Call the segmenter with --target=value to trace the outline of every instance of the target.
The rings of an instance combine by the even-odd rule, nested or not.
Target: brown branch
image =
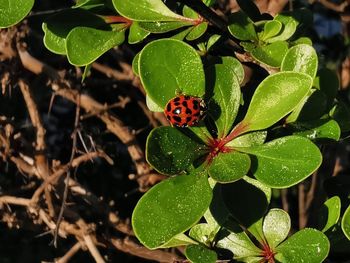
[[[74,245],[73,245],[65,255],[59,259],[54,262],[56,263],[65,263],[69,262],[69,261],[82,247],[81,243],[79,242],[78,242]]]
[[[137,256],[143,258],[153,260],[160,262],[166,262],[173,263],[173,262],[182,260],[183,259],[179,257],[172,253],[166,252],[162,250],[156,249],[158,250],[150,250],[140,245],[129,238],[121,239],[112,238],[111,241],[112,243],[117,249],[129,254]]]
[[[49,176],[48,162],[44,153],[46,149],[45,136],[46,132],[44,128],[35,102],[29,88],[28,84],[21,78],[18,83],[24,98],[29,114],[31,121],[33,125],[36,129],[36,143],[35,148],[36,152],[35,157],[35,165],[41,178],[45,178]]]

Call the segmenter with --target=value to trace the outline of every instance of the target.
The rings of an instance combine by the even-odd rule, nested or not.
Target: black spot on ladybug
[[[192,119],[192,117],[187,117],[186,119],[186,123],[190,123]]]
[[[188,105],[187,101],[183,101],[182,104],[183,106],[187,108],[188,106]]]
[[[169,103],[168,102],[166,110],[169,112],[171,111],[171,104]]]
[[[175,102],[179,102],[180,101],[180,97],[176,97],[173,101]]]
[[[189,114],[193,114],[192,113],[191,109],[187,108],[186,109],[185,113],[191,115]]]
[[[179,122],[177,123],[181,123],[182,120],[181,117],[177,116],[173,116],[174,121]]]
[[[186,95],[184,97],[185,100],[190,100],[190,96]]]
[[[174,105],[176,106],[180,106],[180,102],[175,102]]]
[[[168,114],[167,113],[166,118],[169,120],[171,120],[171,116]]]

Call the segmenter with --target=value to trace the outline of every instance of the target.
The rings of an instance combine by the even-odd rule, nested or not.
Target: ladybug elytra
[[[192,126],[199,122],[204,116],[206,111],[206,106],[203,99],[199,97],[190,96],[186,95],[180,95],[171,99],[167,104],[165,108],[164,112],[167,118],[172,125],[179,127],[183,127]]]

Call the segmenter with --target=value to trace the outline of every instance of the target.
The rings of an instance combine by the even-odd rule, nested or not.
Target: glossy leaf
[[[241,124],[245,126],[245,131],[249,131],[265,129],[269,127],[278,121],[295,108],[298,104],[307,94],[311,88],[312,84],[312,78],[306,74],[293,72],[282,72],[269,76],[260,83],[254,94],[245,117]]]
[[[264,25],[264,29],[260,37],[260,39],[264,41],[267,39],[272,37],[276,35],[281,31],[282,27],[282,23],[276,20],[271,20],[273,21],[267,21]]]
[[[229,24],[228,28],[230,33],[236,38],[240,40],[253,40],[257,38],[254,25],[253,23],[247,15],[241,11],[237,11],[239,12],[232,13],[229,17]]]
[[[318,218],[317,216],[319,229],[323,232],[325,232],[335,225],[338,221],[340,217],[341,207],[341,202],[339,197],[337,196],[333,196],[333,197],[327,200],[320,209],[319,214]]]
[[[230,221],[229,225],[225,228],[224,228],[218,233],[216,247],[229,250],[234,254],[234,259],[239,259],[245,257],[258,256],[263,252],[259,248],[255,246],[255,245],[241,227],[233,221]]]
[[[244,179],[228,184],[220,184],[222,198],[227,209],[236,220],[242,225],[248,228],[261,218],[265,213],[269,204],[271,196],[271,190],[267,187],[261,183],[253,179],[248,177],[244,177]]]
[[[234,147],[248,147],[253,146],[260,145],[264,143],[267,135],[267,132],[265,131],[255,131],[257,132],[253,132],[245,134],[244,134],[227,143],[227,146]]]
[[[127,0],[129,1],[112,0],[114,6],[118,13],[127,18],[138,21],[175,21],[180,20],[185,18],[173,12],[160,0]]]
[[[345,236],[350,240],[350,206],[348,206],[348,207],[345,211],[343,215],[341,223],[341,227]]]
[[[309,140],[303,137],[295,136],[289,136],[280,138],[263,145],[244,148],[237,148],[235,149],[255,156],[252,159],[252,172],[257,179],[272,188],[284,188],[289,187],[298,183],[306,178],[316,170],[320,165],[322,161],[322,156],[317,146],[315,145]]]
[[[135,234],[142,244],[151,249],[159,247],[167,242],[177,235],[184,232],[197,222],[202,216],[208,207],[212,197],[212,191],[208,183],[207,177],[203,175],[192,174],[190,175],[183,175],[170,178],[161,182],[150,189],[139,201],[134,210],[132,217],[132,225]]]
[[[86,27],[99,28],[108,30],[109,28],[103,19],[86,10],[78,8],[74,8],[57,12],[56,14],[51,16],[42,24],[42,28],[45,34],[43,40],[45,45],[47,49],[54,53],[59,54],[66,54],[66,46],[65,41],[68,34],[73,28],[82,26]]]
[[[205,92],[205,79],[203,67],[200,56],[198,54],[191,46],[180,41],[172,39],[163,39],[159,40],[156,40],[145,46],[140,55],[139,64],[139,70],[141,81],[149,97],[162,108],[164,108],[169,100],[176,96],[177,93],[181,92],[188,95],[202,97]]]
[[[185,254],[187,258],[188,259],[193,263],[215,263],[217,259],[217,255],[215,251],[211,250],[204,246],[200,245],[190,245],[186,247]]]
[[[273,249],[286,239],[290,230],[291,226],[291,221],[289,215],[284,210],[278,209],[271,209],[267,214],[264,219],[263,224],[263,232],[266,239],[271,249],[272,248]]]
[[[164,108],[162,108],[156,103],[147,95],[146,96],[146,104],[149,110],[155,112],[163,112],[164,110]]]
[[[219,138],[223,137],[228,134],[236,117],[238,110],[240,102],[240,95],[241,97],[240,86],[238,80],[231,67],[224,65],[217,64],[217,65],[210,67],[207,71],[207,83],[208,89],[213,91],[213,96],[210,98],[209,111],[210,116],[214,119],[218,130],[218,136]]]
[[[67,37],[66,44],[67,56],[70,63],[77,66],[83,66],[91,63],[107,51],[112,48],[124,42],[125,36],[125,31],[114,32],[116,31],[106,31],[85,27],[76,27],[72,30],[71,30]]]
[[[201,243],[209,246],[210,244],[214,239],[215,235],[217,231],[215,231],[216,229],[213,230],[209,224],[201,223],[192,227],[190,231],[189,236],[193,239]]]
[[[240,61],[237,59],[233,57],[227,56],[223,57],[219,57],[220,62],[216,63],[219,64],[221,64],[225,66],[226,67],[230,68],[231,72],[230,74],[234,73],[238,79],[239,83],[242,83],[244,79],[245,75],[244,69]]]
[[[168,32],[184,27],[193,25],[192,22],[182,21],[164,21],[162,22],[138,22],[140,27],[149,32],[154,33],[164,33]]]
[[[139,76],[139,65],[138,67],[139,62],[140,52],[136,54],[133,59],[132,63],[132,67],[133,73],[137,76]]]
[[[240,179],[245,175],[246,175],[250,167],[250,159],[248,155],[233,151],[228,153],[222,153],[217,156],[213,158],[212,162],[210,163],[208,171],[210,176],[215,180],[221,183],[227,183],[236,181]]]
[[[130,44],[134,44],[140,42],[148,36],[151,33],[147,31],[140,27],[137,21],[134,21],[130,27],[129,29],[128,42]]]
[[[326,236],[321,232],[317,230],[309,228],[307,228],[298,232],[293,235],[280,245],[276,249],[277,253],[275,257],[279,262],[286,263],[298,263],[307,261],[308,262],[322,262],[327,256],[329,252],[330,246],[329,242]]]
[[[182,246],[193,244],[197,244],[198,243],[183,233],[180,233],[172,238],[167,242],[159,247],[160,248],[168,248]]]
[[[212,34],[214,35],[211,35],[207,42],[206,47],[206,48],[208,52],[221,37],[221,35],[216,34]]]
[[[192,29],[192,27],[189,27],[176,34],[171,37],[173,39],[180,40],[184,40],[186,36]]]
[[[146,160],[160,173],[172,175],[180,173],[186,170],[193,162],[196,159],[203,155],[203,150],[205,146],[198,143],[177,129],[172,127],[160,127],[152,130],[147,139],[146,146]]]
[[[265,46],[259,46],[252,50],[251,54],[254,58],[262,63],[263,63],[272,67],[280,67],[281,64],[284,57],[288,50],[288,46],[287,42],[283,41],[279,41],[267,45]]]
[[[188,41],[192,41],[197,39],[203,35],[206,31],[208,27],[208,23],[207,22],[203,22],[193,27],[191,31],[190,31],[186,37],[186,38]]]
[[[26,17],[31,10],[34,4],[34,0],[0,0],[0,28],[6,28],[16,24]]]
[[[271,43],[278,41],[284,41],[289,39],[295,32],[297,27],[297,23],[295,19],[291,16],[286,15],[282,14],[278,14],[274,19],[275,20],[281,22],[283,26],[282,29],[279,34],[266,40],[266,42]]]
[[[282,62],[281,71],[291,71],[304,73],[309,75],[313,78],[316,76],[318,64],[318,58],[315,50],[312,46],[304,44],[300,44],[293,47],[289,49]]]
[[[292,134],[305,137],[311,140],[322,139],[331,139],[337,141],[340,139],[341,131],[339,126],[337,122],[333,120],[329,119],[323,119],[319,120],[304,122],[299,122],[290,124],[296,131]]]

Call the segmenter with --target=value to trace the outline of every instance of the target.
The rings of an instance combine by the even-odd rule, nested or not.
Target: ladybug
[[[171,124],[178,127],[182,127],[193,126],[201,120],[205,115],[207,107],[203,99],[199,97],[190,96],[186,95],[180,95],[170,99],[165,108],[164,112],[167,118]]]

